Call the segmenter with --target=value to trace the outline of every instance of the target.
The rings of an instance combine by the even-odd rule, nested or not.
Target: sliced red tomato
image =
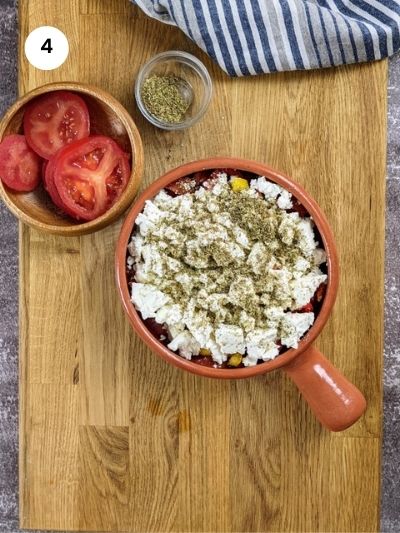
[[[204,181],[202,185],[205,189],[210,190],[212,190],[217,183],[219,179],[220,176],[216,175],[218,176],[213,176]]]
[[[229,168],[219,168],[221,169],[217,169],[212,172],[210,177],[213,178],[218,178],[221,173],[226,173],[229,177],[233,176],[244,177],[244,175],[243,171],[237,169]]]
[[[193,174],[192,177],[195,181],[198,187],[199,186],[200,186],[204,181],[208,179],[210,175],[210,171],[208,170],[202,170],[204,171],[199,171]]]
[[[298,312],[302,313],[313,312],[313,306],[312,302],[309,302],[298,310]]]
[[[221,173],[225,173],[229,176],[234,176],[244,177],[244,173],[240,170],[228,168],[222,168],[220,169],[199,171],[189,176],[184,177],[165,187],[173,196],[179,196],[184,194],[191,193],[198,189],[201,185],[208,190],[212,189],[220,177]]]
[[[168,340],[168,333],[166,328],[165,325],[157,323],[155,319],[153,318],[149,318],[143,321],[149,330],[153,335],[153,336],[159,340],[170,342]]]
[[[90,130],[90,122],[88,109],[85,102],[81,97],[74,93],[66,91],[54,91],[43,96],[36,98],[27,109],[24,115],[24,131],[28,143],[34,151],[42,157],[48,159],[64,146],[72,142],[89,136]]]
[[[189,176],[183,177],[172,183],[165,188],[175,196],[179,196],[185,194],[194,192],[209,177],[209,172],[205,171],[201,171],[193,174]]]
[[[31,149],[27,143],[24,135],[13,134],[4,138],[0,145],[0,178],[9,188],[15,191],[32,191],[37,187],[40,181],[41,165],[41,160],[37,154]]]
[[[61,199],[57,189],[54,183],[54,173],[56,158],[52,157],[50,160],[46,161],[43,167],[44,173],[42,174],[44,186],[51,198],[54,204],[60,209],[64,210],[64,205]]]
[[[324,299],[326,293],[327,287],[326,283],[322,283],[317,289],[313,297],[313,300],[319,303]]]
[[[212,368],[229,368],[227,364],[227,362],[225,362],[221,364],[216,363],[212,358],[213,357],[205,356],[194,356],[192,359],[193,362],[201,366],[204,366]]]
[[[108,137],[102,136],[93,136],[73,143],[60,150],[54,158],[54,183],[60,198],[64,211],[76,219],[91,220],[103,214],[114,204],[124,191],[130,176],[129,158],[118,145],[115,141]]]

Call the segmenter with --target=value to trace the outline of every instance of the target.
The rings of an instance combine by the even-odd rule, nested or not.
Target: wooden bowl
[[[59,90],[73,91],[84,99],[88,107],[91,120],[91,133],[111,136],[131,157],[131,174],[127,187],[116,203],[103,215],[91,221],[76,221],[66,215],[61,214],[54,204],[42,185],[30,193],[18,193],[10,190],[0,182],[0,195],[10,210],[23,222],[36,229],[50,233],[71,236],[87,234],[101,229],[110,224],[123,214],[131,204],[139,188],[143,170],[143,150],[140,135],[132,118],[125,108],[111,95],[99,88],[79,83],[66,82],[48,84],[37,88],[17,100],[4,116],[0,124],[0,143],[5,136],[16,133],[23,133],[23,117],[27,104],[40,95]]]

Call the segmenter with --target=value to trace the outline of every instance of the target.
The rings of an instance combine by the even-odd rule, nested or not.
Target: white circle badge
[[[43,70],[52,70],[61,66],[67,58],[69,53],[69,46],[68,41],[64,33],[57,28],[50,26],[42,26],[33,30],[28,36],[25,42],[25,54],[29,62],[38,69]]]

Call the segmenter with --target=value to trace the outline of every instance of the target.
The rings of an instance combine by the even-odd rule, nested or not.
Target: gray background
[[[385,342],[384,385],[384,443],[383,447],[381,528],[383,532],[400,533],[400,450],[398,445],[400,432],[400,220],[400,54],[390,62],[388,130],[387,204],[386,225]],[[18,532],[18,507],[17,462],[18,441],[17,432],[18,414],[17,305],[18,301],[17,288],[18,276],[17,253],[17,223],[2,202],[0,208],[0,418],[0,532]],[[16,97],[17,85],[17,25],[16,0],[0,0],[0,118]]]

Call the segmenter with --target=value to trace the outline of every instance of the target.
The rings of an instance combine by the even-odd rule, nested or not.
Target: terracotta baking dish
[[[263,164],[243,159],[229,158],[211,158],[189,163],[170,171],[150,185],[138,198],[129,213],[122,227],[116,249],[116,274],[118,289],[125,311],[134,330],[155,353],[173,365],[201,376],[223,379],[233,379],[248,378],[282,368],[294,381],[321,423],[329,429],[335,431],[341,431],[352,425],[365,412],[366,402],[361,392],[336,369],[313,344],[327,321],[335,301],[338,288],[339,270],[337,253],[332,232],[326,219],[318,205],[306,192],[303,188],[284,175]],[[145,325],[131,302],[126,274],[127,247],[137,215],[142,211],[145,201],[154,197],[160,189],[180,178],[201,170],[217,168],[235,168],[265,176],[291,192],[306,208],[312,217],[321,235],[327,256],[328,270],[328,284],[326,294],[320,311],[312,327],[299,343],[298,349],[290,349],[275,359],[252,367],[233,369],[217,369],[203,366],[185,359],[171,351],[154,337]]]

